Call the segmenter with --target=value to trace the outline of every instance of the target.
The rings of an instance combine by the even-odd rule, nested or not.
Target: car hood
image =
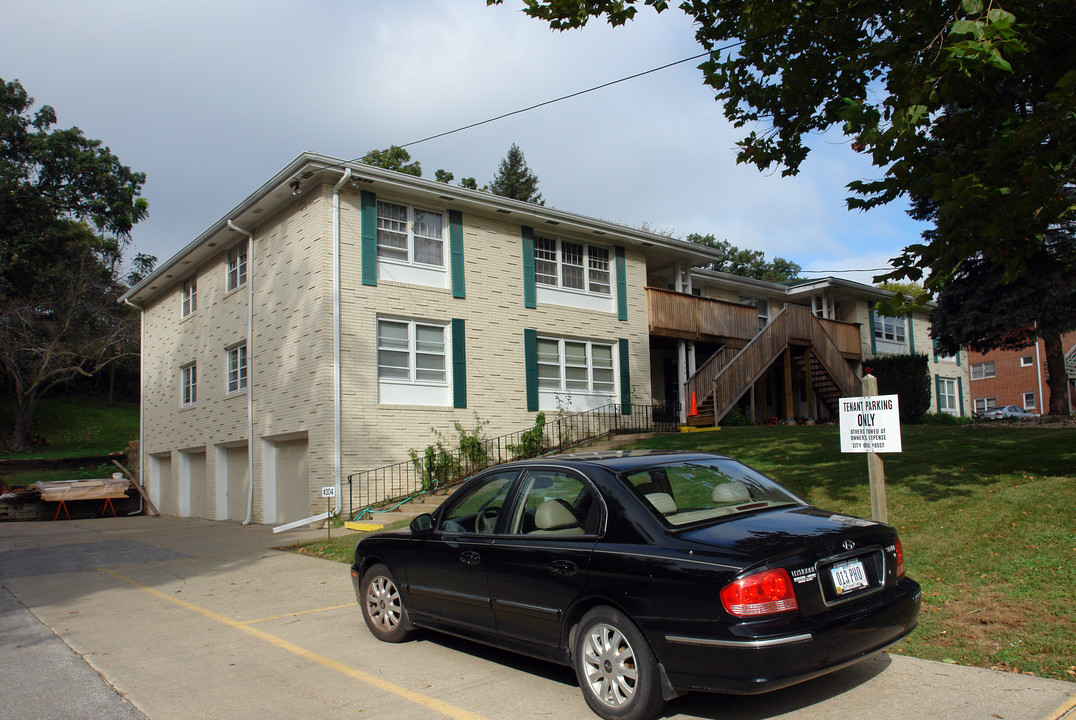
[[[803,559],[805,555],[821,559],[847,550],[843,544],[848,540],[859,546],[870,544],[888,544],[896,534],[889,526],[868,520],[832,513],[813,507],[784,508],[731,518],[681,533],[681,538],[687,541],[734,551],[773,565],[794,556]]]

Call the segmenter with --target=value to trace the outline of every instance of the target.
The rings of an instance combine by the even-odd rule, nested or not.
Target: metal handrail
[[[350,518],[360,517],[378,506],[399,504],[419,495],[453,485],[486,468],[509,461],[565,450],[581,443],[618,432],[675,431],[678,424],[678,413],[661,405],[609,404],[599,408],[554,418],[546,421],[540,433],[532,428],[481,441],[479,445],[470,448],[438,449],[429,456],[418,455],[413,459],[347,475]]]

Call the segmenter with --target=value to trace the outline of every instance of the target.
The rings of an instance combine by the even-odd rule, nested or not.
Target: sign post
[[[898,395],[877,396],[877,380],[871,373],[863,376],[863,398],[840,398],[841,452],[867,452],[867,460],[871,501],[872,519],[881,522],[887,522],[887,513],[883,463],[878,452],[902,452]]]
[[[327,538],[331,540],[332,507],[332,500],[335,496],[335,486],[322,486],[322,497],[326,498],[327,502]]]

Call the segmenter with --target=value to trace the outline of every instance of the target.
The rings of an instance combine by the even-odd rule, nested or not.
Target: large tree
[[[1076,251],[1071,234],[1049,233],[1045,246],[1027,260],[1028,274],[1019,282],[1006,282],[1003,267],[980,256],[964,262],[938,298],[937,307],[932,314],[932,334],[940,350],[952,355],[963,346],[983,353],[996,349],[1024,349],[1043,337],[1046,359],[1047,381],[1050,392],[1048,411],[1051,415],[1068,415],[1067,380],[1061,334],[1076,329]]]
[[[29,449],[32,439],[32,421],[39,399],[54,387],[79,376],[90,376],[127,353],[134,326],[132,312],[116,302],[121,294],[120,265],[133,225],[146,216],[148,204],[139,194],[146,177],[127,168],[99,141],[86,138],[78,128],[54,129],[56,112],[46,104],[32,114],[33,101],[18,81],[0,81],[0,370],[14,409],[15,425],[10,444],[17,450]]]
[[[1026,261],[1041,247],[1048,231],[1076,213],[1071,194],[1064,192],[1076,179],[1076,4],[1070,0],[863,0],[726,0],[719,2],[684,0],[678,7],[695,21],[697,39],[710,56],[700,67],[732,123],[749,129],[739,144],[738,160],[765,169],[778,164],[786,175],[795,174],[809,151],[804,138],[832,127],[843,127],[855,149],[868,154],[882,175],[877,180],[850,182],[852,208],[869,208],[914,194],[931,194],[940,205],[936,234],[904,249],[888,278],[922,280],[929,293],[939,290],[964,259],[979,254],[1002,265],[1010,281],[1026,273]],[[633,19],[641,5],[665,12],[669,0],[524,0],[527,13],[557,29],[581,28],[593,17],[603,17],[615,27]],[[953,109],[969,110],[982,131],[966,137],[971,167],[955,167],[933,151],[930,138],[954,124]]]
[[[541,194],[538,190],[538,178],[528,167],[524,154],[514,142],[505,156],[500,162],[499,169],[487,188],[493,194],[522,201],[545,205]]]

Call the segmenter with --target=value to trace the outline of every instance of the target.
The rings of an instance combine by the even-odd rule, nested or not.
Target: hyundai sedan
[[[448,633],[573,667],[589,708],[604,719],[641,720],[659,715],[666,701],[689,691],[749,694],[774,690],[827,673],[876,654],[914,630],[922,600],[919,585],[906,575],[902,545],[892,526],[815,508],[750,467],[730,458],[706,454],[629,451],[550,456],[496,466],[466,481],[435,513],[415,517],[409,529],[372,534],[358,542],[351,574],[365,622],[374,637],[387,642],[404,642],[421,628]]]

